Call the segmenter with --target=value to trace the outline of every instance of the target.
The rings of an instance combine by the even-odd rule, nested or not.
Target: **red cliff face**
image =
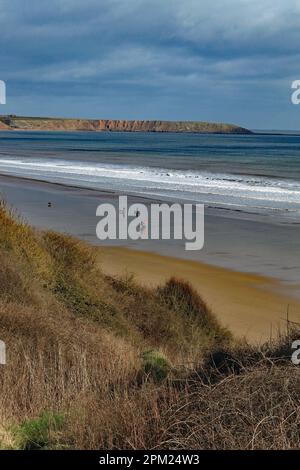
[[[180,132],[203,133],[220,133],[248,134],[252,132],[244,128],[230,124],[186,121],[161,121],[157,120],[153,121],[139,120],[102,120],[70,119],[38,118],[8,116],[4,118],[0,118],[0,129],[36,130],[63,131],[96,131],[127,132]]]
[[[0,121],[0,130],[8,130],[11,128],[5,124],[4,123]]]
[[[134,120],[98,120],[98,130],[105,131],[116,131],[139,132],[181,132],[216,133],[250,133],[249,130],[230,124],[201,122],[183,121],[162,121],[154,120],[156,121]]]

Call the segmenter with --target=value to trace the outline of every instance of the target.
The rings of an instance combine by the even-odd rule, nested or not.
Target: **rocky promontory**
[[[199,121],[173,121],[151,120],[121,120],[89,119],[70,119],[54,118],[32,117],[23,117],[11,115],[9,116],[0,116],[0,130],[9,130],[54,131],[94,131],[103,132],[107,131],[114,132],[166,132],[189,133],[231,134],[251,134],[252,132],[245,128],[231,124],[221,123],[215,123]]]

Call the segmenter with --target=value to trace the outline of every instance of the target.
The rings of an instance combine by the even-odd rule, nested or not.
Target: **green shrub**
[[[40,450],[55,447],[58,441],[58,435],[64,423],[64,416],[61,414],[47,412],[45,411],[40,416],[35,419],[27,420],[24,421],[13,430],[16,437],[16,441],[19,449],[26,450]]]
[[[143,352],[141,356],[143,361],[143,370],[146,375],[152,377],[155,382],[160,382],[166,379],[171,371],[171,367],[164,355],[161,352],[153,350],[149,350],[144,352]]]

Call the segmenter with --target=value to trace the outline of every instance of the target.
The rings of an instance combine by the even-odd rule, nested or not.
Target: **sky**
[[[0,105],[0,114],[117,119],[147,119],[220,121],[238,124],[253,129],[300,129],[300,107],[291,103],[291,83],[300,78],[300,0],[53,0],[0,0],[0,79],[7,83],[7,105]]]

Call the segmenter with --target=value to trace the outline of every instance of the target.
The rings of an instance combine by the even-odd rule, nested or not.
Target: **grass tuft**
[[[64,415],[45,411],[37,417],[38,418],[25,420],[13,429],[18,448],[22,450],[45,450],[51,448],[55,448],[59,440],[59,433],[63,426],[65,420]]]
[[[146,376],[152,378],[157,383],[164,381],[167,378],[171,371],[171,366],[166,358],[161,352],[153,350],[149,350],[142,353],[141,357],[143,361],[143,371]]]

